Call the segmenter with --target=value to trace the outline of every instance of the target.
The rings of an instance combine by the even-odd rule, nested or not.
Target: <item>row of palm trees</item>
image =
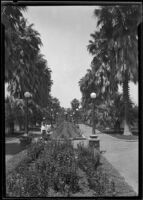
[[[114,103],[115,98],[118,92],[118,86],[121,85],[123,89],[124,115],[124,135],[130,135],[131,133],[129,122],[129,106],[130,102],[129,91],[129,81],[133,81],[135,84],[138,80],[138,27],[141,22],[141,6],[137,5],[133,5],[123,6],[115,5],[117,6],[102,6],[94,11],[94,14],[97,19],[97,30],[95,33],[91,34],[92,40],[89,41],[88,50],[93,57],[91,65],[91,69],[89,69],[84,77],[79,81],[80,89],[82,93],[82,101],[85,109],[89,109],[89,106],[91,102],[90,93],[94,90],[97,94],[96,104],[105,104],[108,109],[108,104]]]
[[[51,70],[48,66],[47,61],[41,53],[40,50],[42,43],[39,32],[33,28],[33,24],[29,24],[29,22],[24,18],[23,13],[27,11],[27,6],[22,6],[2,5],[1,11],[2,15],[2,26],[4,30],[4,37],[5,60],[4,64],[5,72],[5,82],[8,86],[8,90],[11,96],[6,98],[6,117],[12,126],[13,130],[14,120],[18,118],[18,122],[19,120],[24,118],[25,112],[25,108],[24,93],[27,91],[32,94],[32,99],[29,100],[29,113],[33,113],[31,120],[42,120],[43,115],[45,114],[45,110],[53,103],[53,98],[50,93],[51,91],[51,87],[53,83],[51,79]],[[59,107],[60,106],[58,101],[57,103]]]
[[[2,7],[2,22],[4,26],[5,33],[4,37],[5,41],[5,82],[8,83],[8,89],[13,96],[17,98],[24,98],[24,92],[27,91],[31,92],[34,96],[34,98],[38,103],[39,98],[37,97],[42,97],[41,93],[43,94],[42,90],[46,91],[45,97],[50,91],[52,83],[51,76],[51,71],[47,65],[47,62],[43,55],[41,55],[40,50],[40,46],[43,44],[40,38],[40,34],[33,28],[33,24],[29,25],[27,20],[23,16],[22,12],[26,11],[27,9],[26,7],[14,6],[7,5]],[[41,88],[41,85],[46,86]]]

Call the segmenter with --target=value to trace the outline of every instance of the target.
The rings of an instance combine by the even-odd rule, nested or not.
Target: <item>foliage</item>
[[[44,149],[44,141],[42,140],[38,140],[38,142],[34,143],[31,144],[27,151],[27,155],[31,161],[32,161],[36,160],[43,151]]]
[[[12,74],[14,71],[14,67],[10,58],[8,57],[12,56],[12,51],[14,56],[14,54],[13,41],[17,36],[17,29],[19,26],[20,21],[23,16],[22,13],[22,11],[26,11],[27,8],[25,6],[21,7],[13,6],[8,6],[2,5],[1,10],[2,16],[1,14],[2,20],[2,22],[5,27],[5,65],[6,63],[5,72],[5,77],[6,81],[10,80],[14,74]]]
[[[25,104],[23,100],[21,99],[17,99],[17,98],[15,99],[14,97],[10,96],[5,99],[5,123],[6,127],[10,128],[9,129],[9,133],[13,134],[14,132],[14,122],[16,122],[20,124],[21,126],[23,122],[25,117],[24,115],[25,109]]]
[[[78,99],[74,98],[71,102],[72,111],[73,110],[77,110],[75,109],[79,108],[80,103]]]
[[[124,101],[123,94],[118,94],[117,92],[114,96],[114,100],[112,100],[112,104],[111,102],[109,106],[108,105],[109,111],[108,116],[110,117],[110,121],[112,125],[112,127],[117,128],[115,129],[120,129],[124,119],[124,114],[125,106]],[[128,106],[128,110],[129,114],[128,119],[129,124],[133,126],[135,122],[136,122],[138,118],[138,114],[137,114],[138,112],[132,101],[129,98]]]
[[[25,111],[24,93],[28,90],[32,95],[32,100],[28,101],[29,121],[35,124],[37,121],[41,122],[44,112],[44,108],[46,108],[50,97],[50,93],[52,84],[51,75],[51,70],[47,65],[47,61],[44,57],[40,52],[40,47],[42,44],[39,33],[33,28],[33,24],[29,24],[27,20],[23,17],[23,12],[27,10],[27,7],[23,6],[16,6],[2,5],[2,22],[5,28],[5,38],[4,36],[5,44],[5,82],[8,83],[8,88],[7,88],[10,93],[11,98],[15,98],[14,102],[15,101],[23,102],[22,110],[15,106],[14,108],[11,101],[7,107],[9,109],[8,120],[10,116],[11,123],[11,127],[14,126],[15,117],[18,122],[23,124],[24,119]]]
[[[93,154],[93,152],[92,150],[84,147],[80,145],[78,148],[77,154],[78,156],[78,163],[80,168],[86,172],[89,184],[89,187],[95,191],[95,196],[113,196],[115,191],[114,182],[110,182],[108,176],[107,178],[106,174],[102,173],[102,171],[98,170],[98,168],[100,164],[100,159],[101,157],[99,152],[95,150]]]
[[[43,112],[43,116],[47,119],[45,120],[49,123],[50,122],[53,127],[54,122],[55,123],[58,123],[60,115],[61,109],[59,98],[58,100],[57,98],[50,95],[49,94],[49,98],[48,98],[46,107],[44,107]]]
[[[77,149],[78,154],[77,152],[78,156],[78,161],[79,167],[83,169],[84,171],[89,170],[92,168],[92,169],[96,170],[96,169],[100,162],[100,153],[97,151],[95,150],[93,153],[92,149],[86,148],[81,145],[78,145],[78,151]]]
[[[90,189],[94,190],[94,196],[115,196],[117,191],[115,190],[117,189],[114,181],[109,179],[109,177],[104,170],[102,171],[103,166],[100,167],[101,163],[100,164],[101,157],[99,152],[95,151],[93,156],[92,150],[84,147],[80,145],[77,150],[73,149],[72,144],[68,141],[61,142],[49,141],[47,144],[42,140],[37,143],[38,144],[33,144],[29,147],[28,152],[28,156],[23,160],[20,163],[13,172],[9,173],[6,179],[6,192],[8,197],[39,197],[62,196],[72,196],[73,193],[80,192],[79,178],[78,174],[78,166],[87,173],[86,174]]]
[[[2,8],[2,23],[4,24],[5,28],[5,45],[6,53],[5,66],[6,64],[5,71],[6,81],[10,81],[14,80],[16,83],[16,81],[20,82],[18,78],[22,76],[26,71],[27,69],[27,73],[29,71],[29,67],[32,67],[32,61],[35,55],[39,50],[39,45],[41,45],[41,41],[39,37],[39,33],[32,28],[33,25],[28,25],[26,19],[24,19],[22,12],[26,10],[26,7],[11,6],[3,5]],[[27,76],[28,80],[29,76]]]
[[[71,102],[71,109],[69,113],[71,117],[75,123],[78,123],[81,118],[81,112],[80,101],[78,99],[74,98]]]
[[[79,189],[78,182],[77,167],[74,155],[73,147],[68,142],[62,143],[51,142],[46,145],[44,145],[44,149],[43,153],[39,156],[38,155],[41,150],[41,145],[37,149],[35,145],[29,152],[30,160],[37,158],[35,162],[25,166],[21,164],[17,169],[17,170],[10,174],[7,180],[7,195],[10,196],[27,196],[25,197],[32,196],[32,197],[39,196],[47,196],[51,187],[54,191],[62,193],[64,196],[69,195],[70,192],[75,192]],[[35,150],[36,149],[36,153],[34,154]]]
[[[47,61],[40,53],[40,47],[42,44],[39,33],[33,28],[33,24],[29,24],[27,20],[23,16],[22,12],[26,10],[26,7],[18,6],[14,6],[2,5],[2,22],[5,27],[5,56],[6,54],[5,63],[5,80],[8,84],[8,89],[11,95],[15,98],[24,99],[24,92],[28,91],[32,94],[33,98],[33,102],[41,107],[46,107],[50,92],[52,83],[51,76],[51,71],[47,65]]]
[[[114,181],[110,181],[110,180],[107,176],[106,174],[102,173],[102,171],[93,171],[93,169],[90,173],[90,171],[87,172],[88,176],[89,186],[91,189],[95,190],[95,196],[116,196],[115,186]]]
[[[137,34],[138,26],[141,21],[141,10],[140,6],[134,5],[127,6],[103,6],[96,10],[95,11],[95,15],[97,19],[97,24],[98,30],[93,34],[91,34],[92,40],[89,41],[88,50],[93,56],[93,60],[91,64],[91,70],[88,70],[85,76],[81,79],[79,83],[82,94],[82,101],[85,106],[91,103],[90,94],[93,91],[97,93],[97,99],[104,104],[104,101],[114,98],[114,93],[118,92],[118,84],[123,85],[124,109],[124,117],[126,128],[129,122],[129,106],[130,102],[129,95],[129,89],[128,85],[129,81],[137,82],[138,78],[138,50],[137,45],[138,39]],[[84,108],[87,110],[89,108]]]
[[[130,102],[129,93],[129,81],[137,82],[138,78],[138,41],[137,32],[139,23],[141,23],[141,7],[137,5],[131,5],[127,7],[125,6],[117,6],[111,7],[113,6],[107,8],[103,6],[101,10],[95,11],[95,14],[98,19],[97,26],[101,26],[99,33],[101,40],[105,39],[104,48],[106,45],[109,49],[107,56],[107,59],[109,59],[109,62],[107,60],[107,64],[110,63],[110,67],[114,62],[114,68],[116,69],[109,71],[115,75],[114,81],[111,81],[110,84],[113,84],[113,82],[117,82],[123,85],[124,108],[124,134],[131,134],[129,127],[129,100]],[[101,44],[98,49],[94,44],[95,50],[99,52],[102,48]],[[114,56],[111,56],[110,52],[114,52],[111,54]],[[105,59],[102,59],[104,63],[105,63]],[[103,57],[99,56],[101,58]],[[114,59],[111,58],[114,57]]]
[[[12,115],[13,119],[17,119],[18,121],[18,117],[23,116],[24,114],[25,104],[23,100],[24,99],[15,99],[14,97],[10,96],[5,99],[5,103],[6,107],[5,105],[6,113],[6,119],[12,118],[11,117]]]

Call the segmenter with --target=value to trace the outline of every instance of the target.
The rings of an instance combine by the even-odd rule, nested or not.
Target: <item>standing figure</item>
[[[46,126],[45,122],[42,122],[41,127],[41,134],[44,134],[45,136],[46,132]]]

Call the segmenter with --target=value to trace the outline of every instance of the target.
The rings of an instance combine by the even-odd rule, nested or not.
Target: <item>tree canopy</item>
[[[14,6],[2,6],[2,23],[4,24],[5,28],[5,81],[8,82],[9,87],[8,88],[11,94],[12,95],[17,98],[24,98],[24,92],[28,91],[32,93],[36,102],[42,106],[45,106],[45,103],[41,96],[46,96],[45,101],[47,101],[48,96],[51,89],[52,82],[51,77],[51,71],[47,65],[47,61],[40,53],[40,47],[42,43],[39,32],[33,28],[33,24],[29,24],[27,20],[23,16],[22,12],[27,10],[26,7]]]
[[[95,16],[97,20],[97,25],[98,29],[95,33],[91,34],[92,40],[89,41],[88,50],[93,56],[93,59],[91,65],[91,69],[87,73],[80,81],[79,83],[82,94],[82,99],[84,104],[91,102],[90,95],[91,92],[97,92],[97,99],[101,104],[103,100],[104,101],[108,102],[111,98],[115,99],[116,94],[118,90],[118,84],[121,84],[123,87],[124,118],[125,124],[124,134],[130,134],[128,117],[129,115],[129,106],[130,102],[129,93],[129,81],[133,81],[135,84],[138,80],[138,26],[141,22],[141,6],[137,5],[122,6],[116,5],[118,6],[102,6],[94,11]]]
[[[12,100],[6,101],[7,107],[7,113],[9,112],[12,119],[15,119],[14,109],[15,111],[19,108],[16,102],[21,102],[22,100],[25,105],[24,98],[24,93],[27,91],[32,94],[32,98],[29,102],[29,108],[31,111],[31,118],[38,113],[41,119],[44,111],[43,109],[47,107],[50,97],[51,99],[51,93],[50,95],[52,83],[51,76],[51,70],[48,66],[47,61],[41,53],[40,50],[42,43],[39,32],[34,29],[34,25],[29,23],[27,19],[24,19],[23,12],[27,11],[27,7],[23,6],[2,5],[1,11],[2,13],[2,23],[4,26],[4,38],[5,60],[5,81],[8,85],[8,90],[10,93],[10,99],[14,99]]]

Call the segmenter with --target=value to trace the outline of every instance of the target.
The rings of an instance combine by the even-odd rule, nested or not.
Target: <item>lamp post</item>
[[[72,114],[70,114],[70,120],[72,123]]]
[[[100,142],[98,136],[96,135],[95,126],[95,103],[96,93],[92,92],[90,95],[91,99],[92,97],[93,103],[92,118],[93,123],[92,128],[92,135],[90,137],[89,142],[89,146],[93,148],[93,151],[96,147],[96,149],[100,150]]]
[[[80,109],[76,108],[76,122],[78,125],[78,110]]]
[[[94,92],[90,94],[90,98],[91,97],[93,101],[93,105],[92,116],[92,123],[93,121],[92,128],[92,134],[95,135],[96,134],[95,125],[95,104],[96,92],[95,94]]]
[[[73,123],[75,124],[75,114],[74,110],[72,115],[73,119]]]
[[[31,93],[27,91],[27,92],[24,93],[24,96],[26,100],[26,133],[28,136],[28,99],[33,96],[32,95]]]

